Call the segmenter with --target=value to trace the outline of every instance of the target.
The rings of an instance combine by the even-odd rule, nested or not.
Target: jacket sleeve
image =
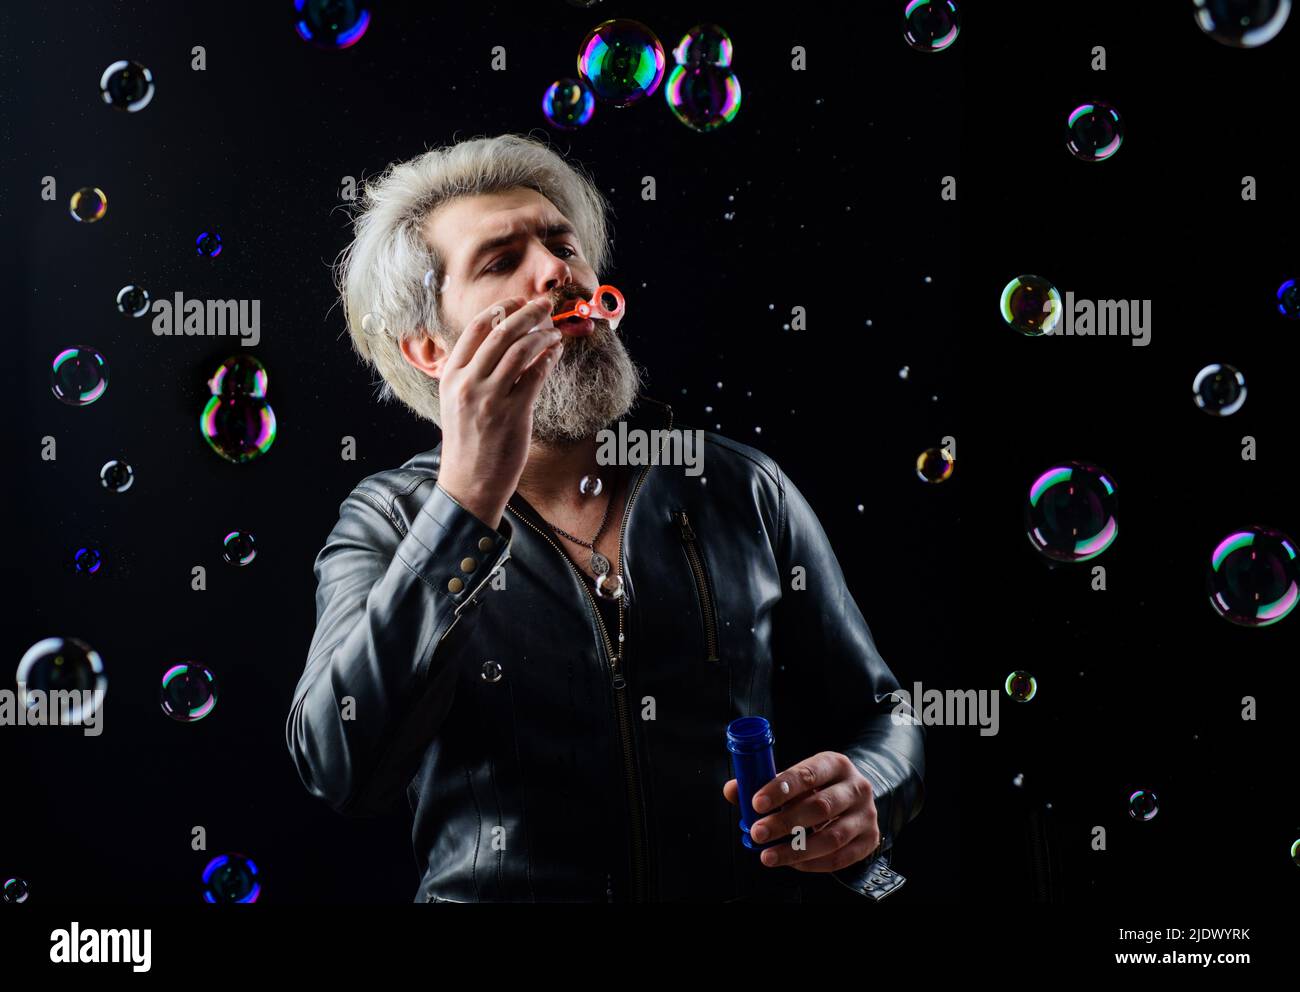
[[[316,625],[304,672],[298,682],[286,726],[286,743],[306,790],[347,815],[377,815],[395,810],[452,704],[458,675],[439,648],[453,626],[472,627],[481,611],[472,607],[493,572],[508,559],[512,525],[503,517],[498,531],[474,515],[436,484],[407,529],[394,515],[382,495],[362,484],[341,504],[339,518],[316,559]]]
[[[785,587],[775,618],[786,667],[797,666],[806,688],[799,700],[817,711],[808,715],[815,729],[808,743],[847,755],[871,784],[881,832],[880,851],[833,873],[838,880],[860,892],[876,854],[890,851],[900,830],[918,814],[924,801],[924,727],[911,721],[912,708],[891,695],[901,686],[877,650],[871,632],[847,585],[840,565],[818,518],[801,492],[777,466],[780,521],[775,551]],[[806,589],[790,589],[793,567],[805,568]]]

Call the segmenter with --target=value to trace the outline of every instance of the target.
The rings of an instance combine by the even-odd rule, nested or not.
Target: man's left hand
[[[751,825],[750,837],[760,843],[790,835],[798,825],[807,828],[806,850],[797,850],[790,844],[775,846],[762,852],[761,862],[768,866],[786,865],[801,871],[832,872],[860,861],[875,851],[881,839],[872,785],[847,756],[839,752],[823,751],[788,768],[757,791],[752,801],[756,813],[776,810]],[[724,797],[734,805],[739,805],[738,782],[733,778],[723,786]]]

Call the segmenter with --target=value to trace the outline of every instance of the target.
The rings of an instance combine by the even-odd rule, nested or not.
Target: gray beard
[[[621,418],[630,410],[643,386],[641,371],[632,360],[623,342],[604,320],[597,320],[592,334],[584,338],[565,337],[563,351],[557,367],[548,372],[534,404],[532,439],[540,445],[562,446],[589,438]]]

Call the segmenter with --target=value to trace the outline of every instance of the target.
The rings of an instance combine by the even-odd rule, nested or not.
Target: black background
[[[353,484],[436,444],[437,430],[375,400],[374,379],[353,358],[327,268],[349,239],[340,186],[435,146],[476,135],[533,131],[590,169],[612,204],[616,269],[602,276],[625,291],[629,316],[621,326],[634,357],[648,368],[648,394],[672,404],[687,426],[715,429],[772,453],[817,509],[884,657],[904,684],[970,685],[958,635],[958,475],[940,487],[916,479],[915,456],[958,429],[958,204],[939,200],[942,176],[959,174],[961,47],[927,56],[905,46],[894,4],[834,16],[820,9],[608,4],[587,12],[555,0],[546,4],[378,5],[369,33],[346,52],[318,52],[295,37],[282,4],[56,4],[7,9],[6,143],[12,187],[4,199],[11,336],[3,373],[19,477],[6,487],[15,544],[5,559],[12,609],[4,633],[12,663],[44,636],[79,636],[102,653],[109,676],[104,735],[86,739],[77,728],[5,728],[5,790],[17,812],[0,818],[0,871],[29,879],[33,902],[188,903],[198,898],[200,870],[217,851],[244,851],[260,865],[266,903],[409,902],[417,882],[407,817],[347,821],[305,792],[288,757],[283,727],[315,624],[313,560]],[[744,101],[734,124],[700,135],[676,122],[658,92],[644,107],[605,108],[578,134],[550,131],[538,107],[545,87],[574,72],[576,48],[590,26],[615,15],[644,19],[670,50],[692,25],[712,18],[732,33]],[[957,900],[963,884],[960,744],[976,732],[936,728],[930,739],[927,805],[897,853],[911,900]],[[267,456],[244,466],[225,464],[204,445],[196,428],[213,368],[229,353],[252,350],[265,364],[280,433]],[[261,299],[262,343],[246,350],[230,339],[160,337],[114,309],[117,289],[134,281],[161,298]],[[111,366],[107,394],[83,410],[64,406],[49,394],[48,362],[69,343],[98,346]],[[157,705],[160,674],[184,658],[209,664],[221,684],[216,710],[194,726],[171,723]],[[119,57],[148,65],[158,86],[152,104],[132,115],[101,105],[97,79]],[[110,556],[105,573],[79,583],[62,565],[80,541],[97,540]],[[107,217],[89,226],[68,217],[67,198],[85,184],[107,192]],[[232,528],[254,533],[259,557],[244,570],[224,565],[220,540]],[[99,486],[99,466],[115,456],[135,467],[134,487],[118,495]],[[214,227],[225,239],[219,258],[196,256],[195,235]],[[808,309],[807,330],[785,331],[792,306]],[[190,850],[192,826],[206,826],[209,851]],[[57,438],[58,461],[40,461],[40,438]],[[493,45],[506,46],[508,71],[489,70]],[[792,46],[808,48],[808,71],[790,70]],[[190,568],[207,567],[208,591],[191,591]],[[206,46],[207,71],[191,71],[191,46]],[[357,461],[340,460],[342,437],[357,438]],[[59,183],[55,202],[38,198],[45,175]],[[645,175],[657,177],[657,201],[640,199]]]
[[[1284,770],[1295,743],[1293,715],[1300,623],[1295,616],[1258,631],[1234,627],[1212,611],[1204,586],[1211,550],[1236,528],[1257,523],[1300,534],[1293,445],[1295,323],[1276,313],[1276,288],[1300,271],[1295,235],[1297,156],[1287,134],[1300,56],[1300,20],[1294,12],[1280,36],[1256,50],[1230,50],[1200,33],[1187,3],[994,4],[966,20],[963,119],[963,395],[963,654],[965,678],[989,683],[1020,667],[1039,678],[1038,698],[1003,709],[1003,727],[963,778],[965,840],[986,843],[990,865],[1015,865],[1040,898],[1128,905],[1128,925],[1208,925],[1206,913],[1155,919],[1141,910],[1168,901],[1196,907],[1295,895],[1299,877],[1288,851],[1300,834],[1300,806]],[[1024,539],[1020,515],[1029,484],[1050,466],[1070,457],[1093,461],[1117,480],[1119,535],[1112,548],[1087,564],[1049,569]],[[1084,299],[1152,300],[1152,341],[1140,348],[1124,337],[1022,337],[1002,323],[997,306],[1003,285],[1021,273],[1039,274]],[[1065,117],[1079,103],[1095,99],[1112,102],[1127,124],[1124,144],[1110,160],[1076,161],[1064,148]],[[1235,365],[1248,381],[1245,406],[1227,418],[1209,417],[1194,405],[1190,386],[1198,370],[1214,361]],[[1035,818],[1047,840],[1051,886],[1038,886],[1021,853]],[[1137,788],[1155,790],[1161,807],[1149,823],[1129,819],[1126,799]],[[1090,850],[1092,827],[1107,828],[1107,852]],[[1258,699],[1258,721],[1241,720],[1243,696]],[[1107,591],[1090,589],[1093,565],[1106,566]],[[1241,200],[1242,177],[1258,181],[1258,201]],[[1240,458],[1245,435],[1258,441],[1257,461]],[[1092,48],[1105,47],[1108,69],[1092,71]]]
[[[1295,895],[1297,874],[1286,853],[1300,831],[1290,765],[1299,619],[1245,631],[1214,615],[1203,591],[1208,552],[1232,529],[1257,522],[1300,533],[1290,446],[1295,325],[1274,311],[1276,286],[1298,273],[1293,108],[1300,16],[1258,51],[1228,50],[1197,30],[1188,4],[967,2],[962,35],[948,52],[922,56],[901,42],[898,2],[844,10],[611,5],[587,13],[558,1],[544,5],[382,6],[360,44],[340,54],[309,49],[267,5],[66,4],[8,10],[3,217],[12,338],[3,369],[13,460],[6,636],[12,662],[42,636],[82,636],[106,657],[110,690],[104,737],[50,729],[5,729],[1,872],[29,878],[35,901],[190,903],[211,852],[242,849],[264,868],[266,902],[406,902],[417,883],[405,818],[347,821],[304,793],[286,754],[282,727],[314,625],[312,560],[353,483],[437,443],[437,430],[374,400],[374,383],[350,355],[327,266],[348,239],[339,186],[438,144],[486,133],[548,131],[536,104],[550,81],[570,74],[579,39],[601,17],[638,16],[671,48],[690,25],[712,18],[731,31],[744,100],[736,122],[709,136],[682,128],[659,99],[620,112],[603,106],[583,133],[550,132],[555,147],[591,168],[614,208],[616,269],[604,276],[628,294],[627,342],[660,397],[690,425],[719,430],[773,454],[818,510],[882,653],[905,687],[998,689],[1012,668],[1034,671],[1040,692],[1029,705],[1003,700],[997,737],[958,727],[928,731],[927,807],[899,842],[900,904],[1095,902],[1136,909],[1178,899],[1242,901]],[[113,308],[118,287],[135,280],[161,296],[262,299],[262,344],[281,433],[265,459],[239,467],[218,461],[194,430],[213,366],[235,348],[203,338],[160,339]],[[1049,568],[1025,541],[1020,514],[1031,481],[1067,457],[1096,461],[1118,481],[1120,538],[1088,566]],[[1085,298],[1152,300],[1153,341],[1141,349],[1123,338],[1024,339],[1000,321],[996,301],[1009,278],[1029,271]],[[195,726],[171,724],[156,705],[160,673],[184,657],[209,663],[223,685],[216,712]],[[113,368],[107,395],[85,410],[63,407],[48,393],[48,360],[74,342],[98,345]],[[1065,116],[1086,98],[1112,101],[1126,120],[1125,145],[1106,163],[1079,163],[1064,150]],[[141,114],[117,114],[98,103],[99,72],[122,56],[150,65],[159,89]],[[1250,392],[1240,412],[1218,421],[1195,409],[1189,387],[1198,368],[1217,360],[1242,369]],[[924,486],[911,470],[917,451],[956,435],[959,469],[944,486]],[[114,551],[107,574],[76,583],[61,565],[85,539]],[[109,215],[90,227],[67,217],[67,197],[81,184],[107,190]],[[246,570],[222,564],[219,540],[233,526],[256,533],[260,557]],[[135,487],[118,497],[98,486],[98,466],[117,455],[136,467]],[[1126,798],[1137,787],[1157,792],[1161,811],[1147,824],[1129,819]],[[215,261],[194,256],[193,236],[214,225],[227,245]],[[808,307],[808,331],[783,331],[793,305]],[[207,826],[210,853],[189,850],[192,825]],[[944,175],[959,176],[958,203],[938,199]],[[189,590],[192,565],[208,567],[208,592]],[[794,44],[808,46],[808,72],[789,70]],[[509,71],[487,69],[495,44],[507,46]],[[39,460],[42,436],[58,438],[58,462]],[[193,44],[207,47],[208,70],[188,69]],[[358,439],[357,462],[338,459],[344,434]],[[38,199],[43,175],[59,180],[57,201]],[[1244,695],[1259,699],[1259,721],[1240,720]],[[640,200],[643,175],[657,177],[658,201]],[[1091,565],[1106,566],[1107,591],[1090,589]],[[1258,179],[1259,200],[1241,201],[1242,176]],[[1258,460],[1241,461],[1242,436],[1257,438]],[[1106,827],[1107,851],[1090,850],[1092,827]],[[1092,46],[1106,47],[1107,70],[1091,70]],[[1046,843],[1036,869],[1031,824]]]

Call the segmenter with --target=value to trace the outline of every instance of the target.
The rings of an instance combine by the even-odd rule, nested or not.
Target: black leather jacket
[[[810,883],[841,891],[828,878],[877,899],[903,881],[887,864],[894,839],[923,804],[924,728],[891,719],[898,682],[878,653],[817,516],[773,459],[750,446],[706,432],[702,476],[689,476],[684,466],[648,465],[635,470],[621,534],[623,589],[620,630],[609,630],[586,583],[547,523],[515,492],[495,530],[437,486],[441,445],[361,481],[340,506],[340,517],[315,561],[317,626],[286,724],[286,742],[306,789],[346,815],[395,812],[404,797],[414,813],[413,843],[422,879],[415,901],[715,901],[799,897]],[[764,715],[773,723],[778,771],[823,749],[845,752],[872,784],[883,838],[877,853],[832,875],[763,866],[740,839],[738,810],[721,795],[733,774],[724,736],[728,722],[744,715]],[[626,418],[629,427],[672,428],[672,408],[643,396]],[[797,565],[805,569],[806,589],[793,589]]]

